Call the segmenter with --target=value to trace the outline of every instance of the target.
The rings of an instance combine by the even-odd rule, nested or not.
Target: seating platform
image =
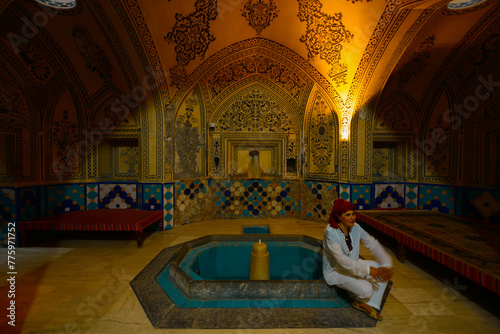
[[[153,224],[158,223],[160,231],[163,218],[163,211],[152,211],[133,209],[96,209],[92,210],[78,211],[64,213],[41,217],[26,221],[19,221],[20,241],[21,246],[25,246],[27,242],[27,235],[28,231],[39,230],[73,231],[135,231],[138,248],[142,247],[144,239],[144,230]]]
[[[425,255],[499,295],[500,293],[500,227],[492,224],[473,220],[462,217],[426,210],[360,210],[355,213],[358,220],[397,240],[399,249],[398,260],[404,261],[406,253],[406,248]]]

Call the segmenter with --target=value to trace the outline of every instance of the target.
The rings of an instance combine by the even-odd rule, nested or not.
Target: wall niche
[[[138,138],[109,138],[104,140],[100,147],[100,173],[102,181],[118,181],[122,180],[131,181],[138,181],[140,174],[140,157],[139,142]]]
[[[402,182],[406,181],[406,141],[374,141],[373,144],[372,169],[373,174],[372,176],[374,182]]]

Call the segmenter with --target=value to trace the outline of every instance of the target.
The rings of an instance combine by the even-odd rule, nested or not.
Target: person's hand
[[[379,273],[379,277],[384,281],[387,281],[391,279],[394,273],[392,268],[386,267],[377,268],[379,269],[378,275]]]
[[[370,267],[370,276],[377,280],[386,281],[387,281],[392,278],[393,274],[393,272],[392,268],[384,267],[377,268],[375,267]]]

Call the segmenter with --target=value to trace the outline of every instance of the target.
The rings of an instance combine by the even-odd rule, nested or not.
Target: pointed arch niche
[[[297,177],[297,153],[298,139],[300,135],[300,122],[296,114],[296,108],[283,98],[277,87],[270,87],[260,83],[253,83],[240,89],[236,92],[215,111],[210,121],[210,134],[212,143],[210,155],[211,173],[213,177],[252,178],[266,178]]]
[[[415,152],[416,124],[415,113],[417,105],[411,97],[402,92],[401,94],[392,96],[376,110],[373,125],[373,132],[372,171],[372,180],[375,182],[408,182],[417,181],[417,171],[415,167],[416,159]]]

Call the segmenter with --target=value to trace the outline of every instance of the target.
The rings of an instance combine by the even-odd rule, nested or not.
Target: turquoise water
[[[180,266],[192,279],[207,280],[248,280],[252,247],[255,242],[218,242],[216,243],[210,243],[194,249],[189,252],[183,260]],[[319,248],[300,242],[266,242],[269,254],[270,274],[270,280],[317,280],[322,278],[322,258]]]

